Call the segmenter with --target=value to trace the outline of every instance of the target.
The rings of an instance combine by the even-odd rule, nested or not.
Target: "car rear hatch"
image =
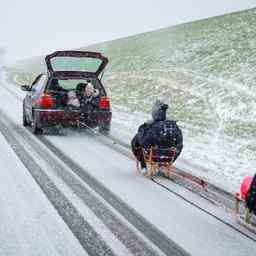
[[[45,59],[47,68],[51,75],[55,77],[94,77],[98,77],[104,69],[108,63],[108,59],[99,53],[98,52],[80,51],[57,51],[45,57]]]

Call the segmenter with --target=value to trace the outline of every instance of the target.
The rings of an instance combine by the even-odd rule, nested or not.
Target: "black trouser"
[[[256,174],[255,174],[252,181],[248,194],[246,200],[246,205],[247,207],[250,211],[251,212],[253,211],[256,215]]]

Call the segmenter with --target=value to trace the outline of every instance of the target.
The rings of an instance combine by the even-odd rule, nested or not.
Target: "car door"
[[[30,88],[30,90],[26,95],[24,101],[24,106],[25,112],[30,121],[32,120],[31,117],[32,101],[32,95],[35,89],[34,87],[40,78],[41,78],[42,74],[41,74],[36,77],[36,78],[33,82]]]
[[[31,86],[31,91],[28,93],[26,101],[27,101],[27,111],[30,121],[32,121],[32,118],[33,108],[36,107],[36,103],[37,101],[41,96],[44,91],[45,86],[48,80],[46,75],[42,74],[40,74],[34,81]]]

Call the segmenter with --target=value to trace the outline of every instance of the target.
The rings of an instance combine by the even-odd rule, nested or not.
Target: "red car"
[[[98,127],[100,132],[108,134],[110,130],[112,113],[109,99],[101,81],[103,72],[109,60],[100,53],[95,52],[81,51],[58,51],[46,56],[45,61],[48,72],[38,75],[31,86],[25,85],[21,86],[21,89],[28,92],[23,101],[23,126],[31,126],[34,134],[42,133],[44,127],[61,126],[72,126],[89,127],[93,128]],[[92,101],[86,100],[85,91],[89,83],[90,89],[97,93],[92,95]],[[75,104],[69,104],[72,99]]]

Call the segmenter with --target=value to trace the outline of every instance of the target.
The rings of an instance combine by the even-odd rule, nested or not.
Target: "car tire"
[[[23,126],[26,126],[24,127],[29,126],[29,123],[28,123],[25,111],[24,104],[23,106],[23,121],[22,119]]]
[[[110,124],[102,124],[104,125],[100,125],[99,128],[99,132],[104,135],[109,135],[110,134],[111,126]]]
[[[36,118],[35,115],[31,124],[32,130],[32,132],[35,134],[42,134],[43,133],[43,129],[39,127],[38,128],[38,123]]]

